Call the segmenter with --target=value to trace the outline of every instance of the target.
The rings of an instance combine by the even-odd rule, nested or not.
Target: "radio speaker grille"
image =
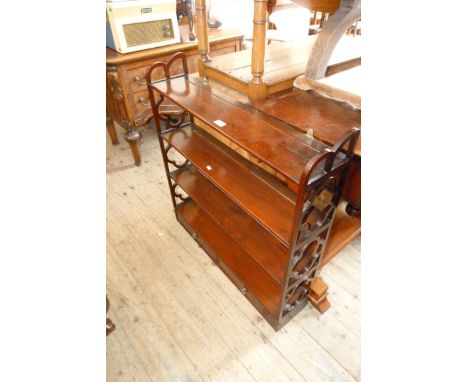
[[[145,22],[127,24],[123,25],[123,29],[127,45],[129,47],[144,45],[158,42],[174,38],[174,32],[171,19],[165,19],[163,20],[156,20]]]

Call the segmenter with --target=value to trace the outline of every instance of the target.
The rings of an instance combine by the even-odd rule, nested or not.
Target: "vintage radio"
[[[107,46],[121,53],[126,53],[172,44],[180,42],[180,37],[176,14],[176,0],[154,0],[152,1],[144,0],[111,1],[107,0],[106,44]]]

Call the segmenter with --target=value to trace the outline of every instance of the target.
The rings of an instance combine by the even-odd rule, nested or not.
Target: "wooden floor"
[[[142,167],[135,167],[127,144],[121,134],[123,130],[117,127],[121,144],[113,147],[107,139],[107,294],[112,306],[108,314],[118,328],[107,338],[107,381],[237,381],[241,382],[256,381],[347,381],[360,380],[360,237],[347,247],[323,269],[321,275],[329,287],[331,307],[323,316],[309,305],[279,332],[275,332],[179,224],[174,217],[155,129],[144,129],[142,146]]]

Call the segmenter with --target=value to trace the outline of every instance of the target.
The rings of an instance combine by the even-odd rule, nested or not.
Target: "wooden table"
[[[106,48],[106,123],[108,132],[113,144],[119,144],[113,121],[117,122],[125,131],[125,140],[129,143],[136,166],[141,164],[141,158],[139,144],[141,137],[141,133],[138,129],[146,124],[153,116],[151,111],[146,84],[144,79],[147,68],[156,61],[165,61],[175,53],[181,51],[185,52],[190,73],[197,72],[198,52],[197,41],[188,42],[188,31],[181,27],[181,35],[184,42],[168,46],[136,52],[125,54],[121,54],[109,48]],[[241,50],[243,36],[238,30],[226,29],[227,30],[209,30],[210,55],[216,56]],[[158,79],[159,72],[153,78]]]

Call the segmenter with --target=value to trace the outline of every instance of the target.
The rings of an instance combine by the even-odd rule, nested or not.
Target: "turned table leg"
[[[141,157],[139,143],[142,135],[135,127],[132,122],[126,121],[122,121],[122,126],[126,131],[124,136],[125,140],[129,143],[130,147],[134,160],[136,166],[141,165]]]
[[[112,118],[108,115],[106,113],[106,125],[109,136],[113,145],[115,145],[119,144],[118,138]]]
[[[267,0],[254,0],[253,38],[252,59],[251,72],[252,70],[252,78],[248,84],[248,96],[250,100],[260,100],[266,98],[266,84],[263,80],[264,69],[265,51],[266,22],[267,18]]]
[[[209,54],[210,47],[208,40],[208,33],[207,29],[208,27],[207,22],[208,24],[206,9],[206,0],[195,0],[196,20],[196,26],[198,43],[199,59],[198,63],[199,77],[206,77],[205,72],[205,63],[211,61]]]

